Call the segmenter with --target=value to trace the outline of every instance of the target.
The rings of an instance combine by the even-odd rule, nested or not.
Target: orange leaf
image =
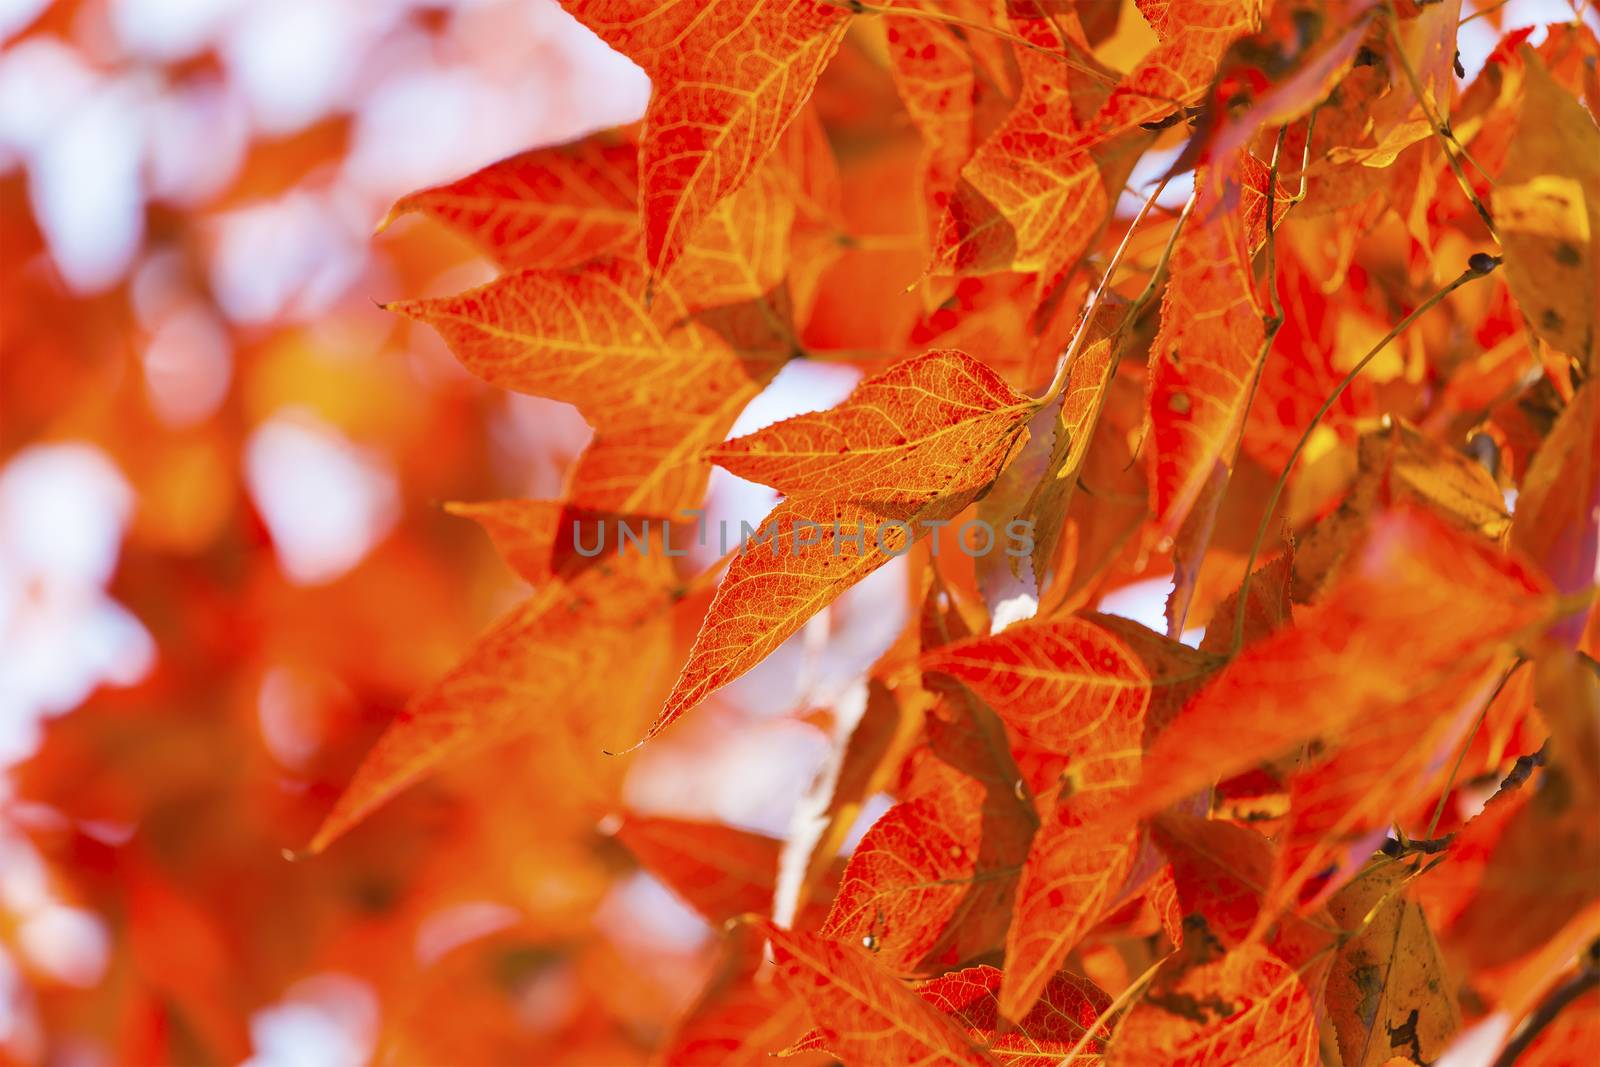
[[[1263,351],[1265,306],[1252,273],[1248,200],[1239,181],[1223,172],[1196,175],[1198,196],[1190,223],[1179,237],[1172,256],[1170,276],[1161,310],[1161,328],[1152,348],[1149,398],[1151,426],[1152,506],[1165,534],[1174,536],[1208,485],[1229,468],[1243,425],[1253,383]]]
[[[1595,584],[1596,556],[1600,546],[1600,381],[1591,380],[1579,390],[1558,420],[1524,476],[1511,528],[1510,544],[1543,568],[1557,591],[1573,595]],[[1565,643],[1576,645],[1583,631],[1584,611],[1579,609],[1552,629]]]
[[[1150,696],[1150,679],[1129,650],[1115,636],[1083,619],[1063,618],[1015,624],[1001,633],[954,643],[923,656],[922,668],[956,677],[992,706],[1006,723],[1041,746],[1072,756],[1074,772],[1082,777],[1078,789],[1093,788],[1098,777],[1091,763],[1097,756],[1120,760],[1130,748],[1136,758]]]
[[[1157,985],[1129,1012],[1113,1040],[1109,1062],[1117,1067],[1199,1067],[1203,1064],[1228,1064],[1232,1067],[1286,1067],[1319,1063],[1316,1025],[1311,998],[1296,970],[1257,945],[1235,950],[1220,960],[1191,969],[1169,985]]]
[[[771,545],[745,545],[733,561],[716,594],[683,671],[651,734],[760,661],[816,612],[931,529],[955,517],[997,476],[1036,405],[967,354],[951,350],[928,352],[862,382],[846,401],[824,413],[798,416],[726,444],[710,453],[715,462],[741,476],[768,484],[790,496],[763,520],[760,531],[770,533]]]
[[[1080,807],[1095,813],[1101,804],[1116,802],[1117,793],[1090,795],[1094,803],[1084,804],[1075,796],[1060,803],[1036,836],[1018,888],[1014,917],[1006,940],[1006,973],[1000,996],[1001,1013],[1012,1019],[1030,1011],[1067,955],[1088,930],[1112,909],[1138,858],[1141,834],[1135,829],[1107,829],[1080,815]]]
[[[1286,627],[1248,647],[1199,694],[1151,748],[1128,816],[1155,811],[1217,780],[1284,753],[1301,740],[1339,735],[1353,723],[1388,713],[1430,686],[1479,669],[1509,641],[1540,619],[1548,604],[1536,581],[1519,566],[1473,536],[1454,531],[1421,512],[1397,510],[1379,518],[1329,594]]]
[[[958,1022],[945,1016],[884,970],[862,949],[830,941],[816,935],[792,932],[761,924],[771,941],[780,979],[792,995],[806,1003],[828,1049],[848,1062],[992,1064],[996,1061],[976,1046]]]
[[[782,996],[764,967],[764,939],[751,927],[737,926],[726,932],[717,969],[690,1010],[658,1048],[656,1062],[681,1067],[771,1067],[773,1050],[800,1036],[801,1042],[809,1020],[804,1006],[793,998]],[[797,1064],[790,1060],[791,1067],[805,1067],[810,1058]],[[824,1062],[819,1055],[817,1067]]]
[[[846,7],[814,0],[793,0],[753,5],[737,0],[706,0],[700,3],[659,3],[654,0],[563,0],[563,6],[608,44],[638,64],[651,77],[653,89],[642,130],[639,165],[646,259],[654,276],[665,273],[715,205],[750,179],[808,100],[822,72],[837,49],[850,18]]]
[[[885,968],[904,974],[936,972],[995,949],[1004,937],[1013,894],[1038,821],[1017,789],[1022,777],[1006,748],[1003,729],[988,708],[957,694],[928,719],[929,744],[906,787],[907,800],[890,809],[867,832],[852,855],[824,930],[829,937],[870,947]]]
[[[973,60],[963,40],[949,28],[934,21],[908,16],[889,15],[885,20],[889,68],[909,117],[920,133],[924,142],[922,183],[930,226],[940,220],[952,194],[962,165],[972,156],[974,137],[974,94],[976,82]]]
[[[1103,223],[1109,206],[1098,166],[1080,135],[1082,105],[1073,106],[1083,90],[1096,84],[1075,71],[1080,63],[1063,63],[1060,52],[1086,56],[1087,46],[1059,35],[1052,20],[1016,20],[1013,25],[1040,50],[1020,49],[1017,57],[1024,76],[1024,90],[1002,125],[980,146],[960,172],[970,187],[966,205],[954,205],[946,216],[935,255],[936,266],[947,271],[1006,269],[1041,273],[1043,282],[1052,283],[1064,266],[1077,259]],[[974,193],[994,211],[973,222]]]
[[[627,260],[608,260],[573,271],[522,271],[452,298],[403,302],[394,309],[436,327],[468,369],[494,385],[575,404],[600,431],[582,458],[568,502],[575,506],[620,513],[672,516],[699,503],[710,471],[700,452],[723,437],[742,407],[769,381],[792,352],[792,341],[774,323],[775,308],[762,299],[696,317],[674,287],[660,287],[650,305],[645,302],[646,281],[642,269]]]
[[[1234,39],[1258,27],[1260,5],[1232,0],[1137,0],[1138,6],[1161,40],[1115,87],[1098,114],[1086,126],[1094,137],[1105,137],[1135,125],[1159,120],[1199,100],[1216,75],[1218,62]]]
[[[571,788],[568,803],[604,803],[620,776],[621,764],[602,754],[605,748],[619,748],[635,730],[640,702],[652,691],[670,636],[665,609],[670,601],[669,561],[658,552],[629,554],[601,561],[558,562],[558,540],[567,512],[551,502],[527,502],[523,508],[493,508],[499,544],[513,546],[519,571],[544,578],[534,593],[495,622],[441,679],[414,696],[368,754],[310,843],[318,852],[399,791],[446,762],[482,746],[521,735],[536,734],[547,748],[545,770],[552,787]],[[600,760],[613,765],[602,773]]]
[[[769,915],[772,909],[781,840],[728,826],[656,816],[628,815],[617,830],[616,837],[637,857],[643,866],[714,924],[720,924],[746,913]],[[817,914],[801,919],[804,924],[819,922],[826,910],[819,908]]]
[[[1052,977],[1037,1005],[1014,1027],[1002,1020],[996,995],[1003,973],[993,966],[982,965],[941,976],[915,986],[918,995],[961,1026],[999,1062],[1010,1067],[1053,1067],[1074,1049],[1086,1030],[1110,1004],[1110,998],[1089,980],[1063,971]],[[1089,1041],[1074,1062],[1087,1065],[1100,1063],[1100,1041]],[[827,1048],[821,1034],[813,1032],[789,1051]]]
[[[636,146],[611,136],[599,135],[575,143],[529,151],[496,162],[456,181],[409,194],[394,204],[385,223],[409,212],[421,212],[465,234],[507,268],[560,268],[573,266],[606,253],[624,250],[638,235]]]
[[[1164,813],[1155,822],[1154,837],[1171,862],[1178,896],[1185,915],[1203,921],[1208,936],[1214,936],[1227,948],[1236,948],[1245,942],[1256,927],[1265,895],[1271,883],[1276,860],[1272,844],[1256,830],[1225,821],[1184,814]],[[1330,933],[1303,917],[1290,913],[1267,937],[1265,946],[1287,963],[1299,967],[1328,944]]]

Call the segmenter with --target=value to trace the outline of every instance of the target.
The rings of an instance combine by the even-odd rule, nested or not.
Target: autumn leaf
[[[1198,177],[1194,221],[1179,237],[1171,258],[1170,277],[1161,310],[1161,329],[1151,350],[1150,404],[1152,508],[1166,534],[1176,534],[1207,486],[1226,476],[1243,426],[1252,387],[1264,350],[1266,308],[1251,267],[1251,226],[1244,189],[1237,179],[1215,175]]]
[[[968,1035],[997,1061],[1010,1067],[1047,1067],[1058,1063],[1076,1048],[1084,1033],[1110,1005],[1110,998],[1088,979],[1062,971],[1052,978],[1038,1004],[1013,1027],[1003,1024],[996,997],[1003,973],[996,968],[981,964],[915,985],[917,995],[967,1030]],[[1089,1041],[1075,1062],[1094,1064],[1100,1062],[1100,1042]],[[793,1047],[792,1051],[827,1048],[821,1034],[814,1032]]]
[[[1407,897],[1406,884],[1411,873],[1404,864],[1386,859],[1377,860],[1328,902],[1329,913],[1351,936],[1339,947],[1329,974],[1326,994],[1344,1062],[1352,1067],[1381,1067],[1397,1054],[1420,1064],[1437,1060],[1460,1026],[1460,1014],[1447,970],[1426,918],[1418,904]]]
[[[1553,79],[1535,54],[1524,52],[1526,86],[1517,135],[1507,153],[1507,162],[1496,180],[1491,203],[1505,251],[1507,280],[1533,330],[1552,346],[1592,369],[1597,326],[1594,309],[1600,292],[1600,161],[1600,135],[1592,115]]]
[[[1595,583],[1597,546],[1600,542],[1600,386],[1592,381],[1582,387],[1561,415],[1526,472],[1510,532],[1510,544],[1544,569],[1555,588],[1564,594],[1577,594]],[[1570,644],[1576,644],[1583,629],[1584,612],[1580,609],[1554,627],[1553,632]]]
[[[648,0],[564,0],[565,8],[610,45],[645,69],[654,86],[641,133],[639,175],[646,261],[653,275],[665,274],[715,205],[751,178],[805,104],[841,40],[849,18],[847,7],[811,0],[790,0],[756,6],[729,0],[661,5]]]
[[[466,235],[507,268],[568,268],[605,254],[624,251],[639,236],[636,145],[616,137],[598,136],[574,143],[529,151],[501,160],[453,182],[411,193],[395,203],[384,225],[407,213],[420,212]]]
[[[616,831],[616,836],[651,872],[714,924],[721,924],[744,914],[771,914],[782,841],[733,827],[655,816],[628,815]],[[827,912],[819,907],[808,919],[815,926]]]
[[[497,620],[441,679],[413,697],[366,757],[310,843],[319,852],[397,792],[443,764],[470,751],[520,735],[537,735],[546,748],[550,781],[572,787],[571,799],[603,803],[621,768],[600,774],[603,749],[624,747],[630,719],[655,685],[654,670],[667,650],[670,584],[664,555],[628,554],[575,571],[558,565],[565,509],[549,501],[493,510],[497,539],[522,572],[544,579],[534,593]]]
[[[1540,710],[1559,730],[1553,731],[1546,751],[1525,768],[1521,777],[1505,782],[1480,814],[1470,821],[1452,845],[1452,856],[1477,875],[1475,890],[1459,912],[1441,923],[1443,942],[1472,968],[1499,968],[1537,949],[1572,917],[1591,907],[1600,895],[1600,835],[1592,813],[1600,793],[1600,764],[1594,753],[1596,721],[1600,716],[1600,673],[1594,662],[1563,652],[1541,662],[1538,695]]]
[[[1380,716],[1434,684],[1476,670],[1504,644],[1540,619],[1547,605],[1536,580],[1498,552],[1417,511],[1398,510],[1378,518],[1333,589],[1286,628],[1244,650],[1196,697],[1148,753],[1134,810],[1152,812],[1220,778],[1286,752],[1293,744],[1316,737],[1336,738],[1353,723]]]
[[[924,144],[922,190],[926,206],[927,227],[930,231],[941,219],[955,189],[961,167],[972,155],[976,133],[974,126],[977,78],[973,58],[964,42],[949,26],[913,16],[891,15],[884,20],[889,69],[909,117],[921,135]],[[965,7],[981,12],[982,4],[968,3]]]
[[[1037,480],[1017,516],[1033,524],[1035,546],[1031,562],[1037,585],[1043,590],[1051,582],[1063,524],[1081,477],[1101,414],[1126,341],[1121,325],[1122,317],[1131,312],[1116,299],[1106,300],[1099,315],[1089,323],[1085,343],[1068,370],[1044,474]]]
[[[1205,937],[1215,937],[1229,950],[1245,944],[1257,928],[1262,906],[1273,880],[1277,851],[1262,834],[1244,825],[1189,814],[1165,813],[1156,819],[1153,831],[1156,842],[1171,861],[1176,892],[1185,915],[1201,921]],[[1309,918],[1291,912],[1264,938],[1263,945],[1291,966],[1302,966],[1328,945],[1334,931]]]
[[[294,21],[296,48],[346,74],[240,123],[236,101],[258,97],[242,42],[276,39],[268,5],[231,4],[181,41],[128,17],[125,3],[32,3],[5,23],[5,70],[53,103],[0,157],[0,778],[0,1061],[267,1062],[307,1019],[353,1062],[600,1064],[1086,1064],[1418,1067],[1461,1055],[1525,1064],[1592,1060],[1600,905],[1600,624],[1594,602],[1599,534],[1600,44],[1592,19],[1490,0],[630,0],[410,6],[392,18]],[[711,519],[737,506],[725,475],[773,490],[779,503],[755,526]],[[816,409],[728,440],[735,422]],[[380,204],[395,204],[370,246],[354,246]],[[1142,620],[1170,581],[1164,633]]]
[[[1272,1067],[1318,1063],[1316,1027],[1311,997],[1295,969],[1256,945],[1235,950],[1216,961],[1198,966],[1165,983],[1161,981],[1134,1006],[1117,1031],[1108,1060],[1118,1067],[1153,1067],[1157,1065],[1215,1063]]]
[[[1096,783],[1094,787],[1112,790],[1087,802],[1072,796],[1058,803],[1039,829],[1018,887],[1013,921],[1006,942],[1006,972],[1000,995],[1001,1013],[1011,1019],[1030,1012],[1047,986],[1050,977],[1089,928],[1107,913],[1134,868],[1142,835],[1136,830],[1116,828],[1109,831],[1094,820],[1103,805],[1116,802],[1132,778],[1113,782]]]
[[[1158,43],[1121,79],[1086,128],[1099,139],[1139,124],[1157,121],[1197,101],[1213,81],[1219,60],[1237,37],[1256,28],[1260,6],[1231,0],[1139,0],[1138,7],[1158,36]]]
[[[436,327],[468,369],[492,384],[574,404],[601,428],[580,462],[569,501],[575,506],[624,514],[672,516],[699,503],[709,472],[701,452],[723,437],[736,416],[792,354],[793,342],[773,323],[774,307],[761,299],[697,318],[672,288],[661,288],[647,307],[645,274],[632,262],[614,258],[571,271],[521,271],[456,297],[400,303],[393,309]]]
[[[1108,205],[1099,167],[1080,135],[1085,97],[1096,102],[1104,96],[1093,79],[1075,72],[1083,61],[1061,62],[1072,55],[1087,55],[1087,43],[1063,39],[1050,20],[1015,20],[1017,29],[1034,47],[1018,54],[1024,87],[1008,117],[972,155],[959,172],[971,190],[962,204],[951,204],[935,249],[935,266],[945,270],[1003,269],[1041,273],[1043,281],[1051,283],[1065,266],[1075,260],[1103,222]]]
[[[980,1049],[957,1021],[947,1017],[877,965],[865,950],[812,935],[762,926],[771,941],[780,979],[792,996],[806,1003],[826,1048],[847,1060],[869,1061],[880,1057],[896,1063],[992,1064],[994,1060]]]
[[[955,677],[992,705],[1007,723],[1042,746],[1065,755],[1067,781],[1033,845],[1019,885],[1015,916],[1006,942],[1007,974],[1000,998],[1003,1012],[1012,1019],[1026,1013],[1075,942],[1101,914],[1132,869],[1138,836],[1129,832],[1102,836],[1086,817],[1136,782],[1152,679],[1117,637],[1084,620],[1061,619],[1018,624],[999,634],[961,641],[926,654],[923,667]]]
[[[902,974],[936,973],[993,950],[1003,942],[1010,917],[1010,906],[1038,823],[1019,785],[1023,777],[1008,749],[1003,728],[991,709],[958,691],[928,717],[928,747],[917,756],[904,791],[907,798],[874,822],[853,852],[823,932],[834,939],[867,947],[886,969]]]
[[[1381,843],[1389,827],[1404,821],[1424,800],[1444,789],[1452,759],[1509,666],[1509,653],[1501,659],[1489,658],[1434,685],[1419,685],[1406,702],[1385,714],[1356,720],[1343,732],[1338,749],[1321,759],[1309,754],[1290,782],[1288,814],[1277,871],[1264,908],[1269,917],[1297,904],[1306,908],[1351,877]]]
[[[809,1021],[804,1006],[793,998],[783,997],[766,970],[763,940],[756,929],[738,924],[725,932],[717,967],[705,988],[659,1049],[659,1062],[688,1067],[764,1067],[771,1063],[772,1052],[804,1034]],[[809,1058],[791,1062],[792,1067],[809,1067]]]
[[[778,898],[774,916],[780,922],[787,921],[791,910],[805,908],[819,889],[840,883],[836,861],[866,802],[884,789],[907,748],[914,742],[920,725],[920,709],[906,706],[880,679],[870,679],[860,712],[832,756],[820,770],[799,810],[802,816],[780,856]],[[820,925],[802,921],[795,925],[808,930]]]
[[[936,524],[950,521],[998,475],[1036,405],[980,363],[961,352],[935,350],[863,381],[843,404],[824,413],[798,416],[714,449],[711,459],[735,474],[770,485],[788,495],[758,528],[768,543],[748,546],[734,559],[714,599],[687,662],[652,731],[652,735],[762,659],[841,592],[899,554]]]

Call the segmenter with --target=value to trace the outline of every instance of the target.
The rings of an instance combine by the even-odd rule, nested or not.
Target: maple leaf
[[[1140,837],[1131,831],[1103,835],[1087,816],[1110,804],[1137,779],[1152,682],[1143,665],[1114,634],[1079,618],[1023,622],[999,634],[953,643],[924,656],[924,668],[954,676],[991,704],[1018,732],[1066,757],[1062,795],[1033,843],[1018,889],[1016,912],[1007,939],[1007,975],[1000,999],[1005,1015],[1015,1018],[1028,1011],[1075,942],[1108,907],[1132,869]]]
[[[1003,1025],[996,994],[1003,974],[998,968],[980,964],[915,985],[916,994],[957,1023],[997,1061],[1010,1067],[1047,1067],[1058,1063],[1075,1049],[1089,1027],[1110,1004],[1110,998],[1089,980],[1063,971],[1052,977],[1037,1005],[1013,1027]],[[784,1053],[828,1049],[822,1034],[813,1032]],[[1099,1042],[1090,1041],[1075,1062],[1091,1064],[1099,1062]]]
[[[1041,272],[1044,283],[1052,283],[1065,265],[1076,259],[1102,225],[1109,205],[1100,170],[1081,134],[1083,98],[1098,100],[1103,94],[1085,92],[1098,84],[1075,72],[1080,63],[1063,63],[1061,53],[1087,55],[1087,43],[1065,39],[1050,20],[1017,20],[1017,29],[1034,48],[1021,50],[1017,58],[1023,74],[1023,90],[1008,116],[960,169],[968,191],[946,211],[935,253],[935,265],[946,271],[1010,269]]]
[[[1354,722],[1376,717],[1430,687],[1477,670],[1507,642],[1538,622],[1549,607],[1536,579],[1494,550],[1419,512],[1400,509],[1380,517],[1332,590],[1285,628],[1245,649],[1189,704],[1148,753],[1134,811],[1152,812],[1228,775],[1284,753],[1296,743],[1316,737],[1336,737]]]
[[[1305,908],[1349,878],[1381,843],[1388,827],[1404,820],[1416,804],[1437,794],[1445,783],[1452,753],[1456,751],[1506,668],[1505,661],[1487,660],[1436,685],[1419,687],[1406,702],[1386,714],[1354,721],[1341,738],[1338,750],[1321,760],[1309,759],[1290,781],[1290,809],[1273,886],[1266,898],[1263,915],[1271,916],[1295,903]],[[1314,878],[1316,895],[1305,892]]]
[[[1058,803],[1036,836],[1017,891],[1014,917],[1006,940],[1006,974],[1000,995],[1001,1011],[1010,1019],[1026,1014],[1044,992],[1050,977],[1085,933],[1113,907],[1117,894],[1134,871],[1142,837],[1136,829],[1106,829],[1095,821],[1103,805],[1116,802],[1132,777],[1113,783],[1096,783],[1098,788],[1110,790],[1087,804],[1073,797]]]
[[[524,152],[489,165],[453,182],[411,193],[395,203],[383,225],[406,213],[419,212],[465,234],[508,269],[571,267],[604,254],[623,251],[639,237],[636,146],[629,141],[601,135],[571,144]]]
[[[1435,1061],[1460,1027],[1460,1014],[1441,953],[1421,908],[1403,891],[1410,872],[1401,864],[1386,858],[1376,861],[1329,901],[1328,912],[1351,936],[1340,945],[1327,979],[1326,996],[1344,1062],[1352,1067],[1379,1067],[1401,1053],[1419,1064]]]
[[[1600,301],[1600,145],[1600,135],[1592,115],[1551,77],[1536,55],[1524,47],[1526,85],[1518,131],[1493,189],[1492,206],[1505,251],[1507,281],[1533,329],[1552,346],[1592,368],[1597,344],[1596,304]]]
[[[842,404],[826,412],[792,418],[712,450],[711,459],[736,474],[771,486],[789,495],[759,526],[770,538],[769,546],[746,546],[729,566],[677,683],[650,733],[656,732],[758,662],[844,590],[904,551],[935,524],[951,521],[997,476],[1037,403],[1007,386],[992,370],[958,350],[934,350],[864,380]]]
[[[765,974],[762,940],[754,929],[740,925],[727,931],[719,964],[698,999],[659,1048],[660,1062],[695,1067],[766,1067],[772,1063],[772,1051],[804,1032],[808,1022],[807,1011],[796,999],[782,996]]]
[[[630,815],[623,820],[615,836],[657,877],[715,925],[748,913],[767,915],[772,911],[782,841],[733,827],[655,816]],[[816,926],[826,914],[825,906],[802,918],[802,925]]]
[[[889,67],[907,114],[923,138],[923,191],[928,230],[940,220],[955,190],[961,167],[971,157],[974,145],[975,95],[977,80],[973,58],[961,38],[940,23],[909,16],[891,15],[884,20]],[[956,5],[980,8],[980,4]]]
[[[993,950],[1004,938],[1012,898],[1038,822],[1017,785],[1023,778],[1008,749],[1004,732],[992,710],[958,692],[928,717],[928,742],[904,790],[906,800],[892,808],[870,827],[852,854],[823,932],[838,940],[869,946],[885,968],[903,974],[935,972]]]
[[[638,64],[651,77],[653,89],[641,132],[639,171],[646,261],[654,275],[670,267],[714,206],[750,179],[808,100],[822,72],[837,49],[849,20],[848,8],[815,0],[791,0],[755,5],[732,0],[662,3],[649,0],[563,0],[564,7],[608,44]]]
[[[1277,865],[1276,851],[1270,842],[1255,830],[1226,821],[1170,812],[1157,817],[1153,830],[1156,842],[1171,862],[1175,889],[1183,913],[1201,920],[1206,937],[1214,937],[1231,950],[1245,944],[1254,932]],[[1325,948],[1333,933],[1299,914],[1289,913],[1266,936],[1263,945],[1293,967],[1307,963]]]
[[[1126,739],[1137,747],[1150,697],[1150,680],[1130,651],[1111,634],[1082,619],[1068,618],[1018,624],[999,634],[949,644],[924,656],[922,666],[958,679],[991,705],[1010,726],[1040,745],[1074,757],[1073,767],[1081,777],[1078,789],[1092,788],[1097,775],[1084,763],[1110,749],[1113,760],[1123,758],[1117,744]]]
[[[1226,173],[1198,176],[1194,224],[1184,230],[1173,249],[1170,278],[1161,308],[1161,328],[1152,348],[1149,394],[1152,510],[1169,537],[1178,531],[1208,485],[1215,487],[1226,474],[1243,427],[1252,389],[1264,351],[1266,308],[1251,267],[1252,233],[1257,225],[1242,183]],[[1260,167],[1239,156],[1246,183],[1252,182]]]
[[[320,851],[394,794],[446,762],[476,748],[520,735],[537,734],[545,745],[553,783],[557,769],[574,780],[571,800],[604,804],[608,778],[614,787],[617,770],[601,776],[596,765],[606,747],[618,747],[641,698],[650,692],[671,633],[664,609],[670,601],[669,561],[660,554],[631,554],[573,571],[559,551],[569,521],[565,507],[550,501],[525,501],[492,509],[495,532],[522,573],[543,579],[537,589],[484,632],[448,673],[411,700],[369,753],[312,840],[311,850]]]
[[[876,964],[864,950],[815,935],[785,931],[763,923],[762,928],[770,938],[779,975],[792,996],[806,1003],[826,1048],[848,1061],[909,1063],[993,1064],[994,1060],[979,1048],[958,1022],[940,1012]]]
[[[437,328],[465,366],[491,384],[575,404],[600,429],[581,459],[568,500],[574,506],[615,513],[672,516],[699,503],[709,474],[702,450],[720,440],[746,403],[767,384],[793,352],[793,342],[774,320],[774,306],[762,299],[697,316],[673,287],[661,287],[647,307],[645,273],[632,261],[611,258],[570,271],[521,271],[452,298],[403,302],[392,308]]]
[[[1459,846],[1452,844],[1452,863],[1459,859],[1475,882],[1471,896],[1443,927],[1445,945],[1474,969],[1503,967],[1551,939],[1573,917],[1593,908],[1600,894],[1600,833],[1592,814],[1600,798],[1600,761],[1595,754],[1600,713],[1600,671],[1595,662],[1563,650],[1538,662],[1538,706],[1553,728],[1546,750],[1524,767],[1524,777],[1542,762],[1533,782],[1509,776],[1497,794],[1461,832]]]
[[[1556,589],[1565,594],[1577,594],[1595,582],[1597,546],[1600,542],[1600,384],[1593,380],[1584,385],[1562,414],[1527,470],[1510,529],[1510,545],[1542,567]],[[1553,634],[1575,646],[1583,630],[1584,610],[1579,609],[1553,627]]]
[[[1022,453],[980,504],[980,513],[998,529],[1017,519],[1030,526],[1035,546],[1030,558],[1022,559],[1006,555],[980,557],[979,577],[994,588],[991,601],[1022,594],[1036,601],[1055,579],[1055,563],[1065,522],[1126,339],[1120,327],[1129,310],[1119,298],[1107,299],[1087,326],[1086,342],[1067,370],[1067,380],[1059,399],[1039,411],[1030,425],[1030,440]]]
[[[1312,999],[1296,970],[1256,945],[1232,951],[1219,960],[1198,966],[1157,985],[1133,1007],[1118,1030],[1107,1061],[1115,1067],[1154,1067],[1161,1065],[1220,1063],[1257,1067],[1284,1067],[1291,1064],[1308,1065],[1319,1061]]]
[[[1261,5],[1253,0],[1138,0],[1138,7],[1158,36],[1158,43],[1114,87],[1097,114],[1086,125],[1086,135],[1102,138],[1133,126],[1158,120],[1195,102],[1211,84],[1222,56],[1236,38],[1258,27]]]

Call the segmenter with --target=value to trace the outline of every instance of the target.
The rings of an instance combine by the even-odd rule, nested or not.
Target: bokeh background
[[[568,406],[491,390],[462,372],[431,332],[396,321],[377,302],[454,291],[492,277],[490,265],[438,227],[408,220],[375,233],[394,199],[514,152],[638,119],[650,92],[645,75],[545,0],[0,0],[0,859],[0,1058],[26,1063],[239,1062],[309,1066],[366,1063],[381,1045],[411,1062],[640,1061],[712,970],[712,931],[593,826],[569,825],[533,751],[496,752],[409,793],[323,856],[304,856],[305,843],[383,724],[520,590],[471,524],[444,514],[442,501],[553,495],[590,430]],[[841,600],[764,665],[647,749],[628,769],[628,808],[783,833],[831,741],[820,709],[844,699],[903,623],[902,571],[890,566]],[[735,433],[842,398],[858,375],[846,366],[796,362],[741,420]],[[1470,78],[1504,27],[1572,17],[1562,0],[1512,0],[1461,27],[1462,67]],[[718,471],[711,516],[758,519],[772,499]],[[1115,593],[1101,607],[1155,623],[1169,582],[1161,574]]]

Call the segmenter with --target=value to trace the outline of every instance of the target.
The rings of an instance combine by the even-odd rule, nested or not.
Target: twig
[[[1477,252],[1470,258],[1468,267],[1454,279],[1438,290],[1401,320],[1362,357],[1325,399],[1298,440],[1270,495],[1247,560],[1237,601],[1241,606],[1247,603],[1252,574],[1273,515],[1292,471],[1321,420],[1366,367],[1397,337],[1419,318],[1436,306],[1457,289],[1472,281],[1489,275],[1499,265],[1500,259]],[[1237,615],[1230,656],[1237,655],[1243,644],[1244,623],[1248,612],[1241,610]]]
[[[1104,1024],[1114,1015],[1142,994],[1168,957],[1161,957],[1116,997],[1085,1029],[1084,1033],[1056,1067],[1071,1067],[1078,1059]]]
[[[1428,100],[1420,79],[1405,53],[1397,28],[1397,17],[1391,7],[1386,22],[1390,42],[1434,136],[1440,140],[1443,153],[1458,183],[1486,226],[1491,236],[1499,243],[1500,237],[1492,216],[1475,191],[1451,148],[1452,144],[1461,147],[1443,121],[1439,119]]]
[[[1526,1021],[1511,1041],[1507,1044],[1493,1063],[1493,1067],[1511,1067],[1567,1006],[1593,989],[1600,988],[1600,942],[1594,942],[1587,951],[1579,971],[1551,992]]]
[[[1129,225],[1119,245],[1115,251],[1066,351],[1051,386],[1035,403],[1039,407],[1047,406],[1059,396],[1068,382],[1072,365],[1087,336],[1094,318],[1110,286],[1111,280],[1129,245],[1133,234],[1166,187],[1168,178],[1162,178]]]

